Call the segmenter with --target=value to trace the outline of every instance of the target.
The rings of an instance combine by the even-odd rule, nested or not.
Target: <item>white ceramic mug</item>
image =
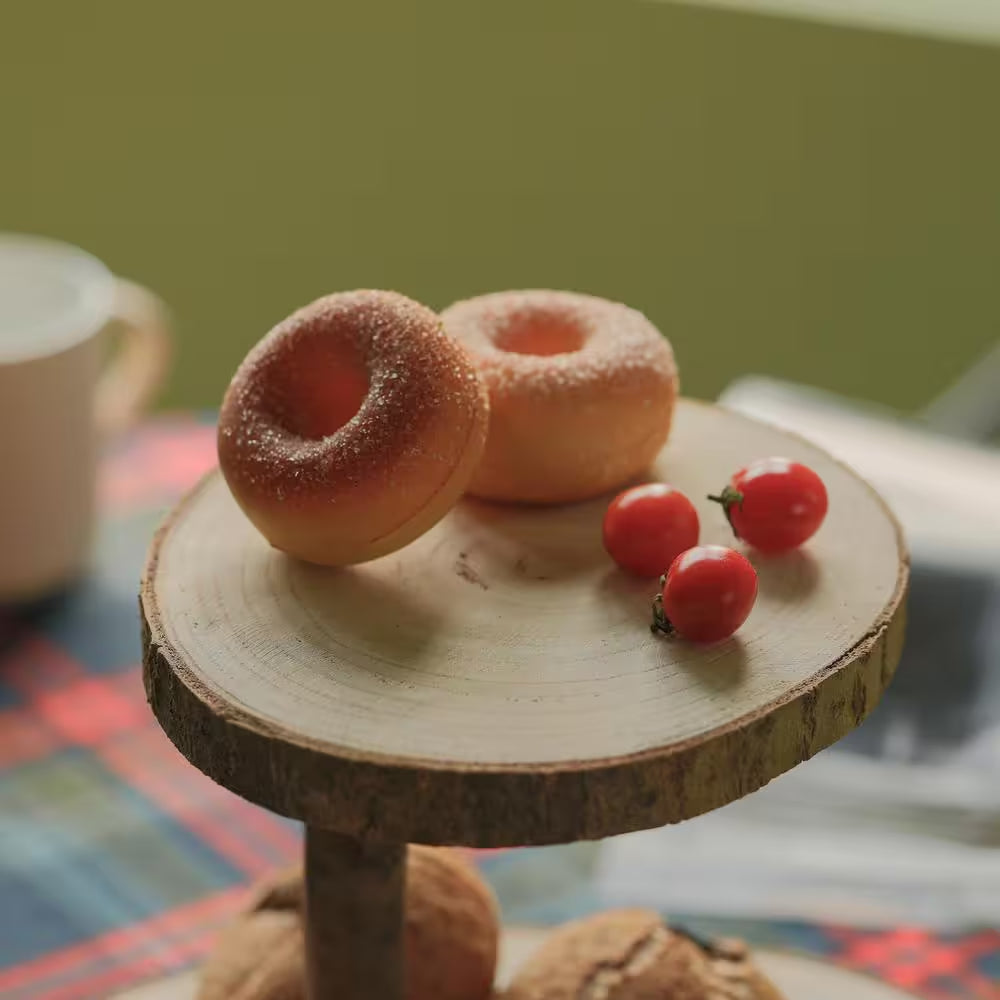
[[[169,355],[169,334],[162,302],[145,289],[116,277],[97,259],[74,247],[39,237],[0,234],[0,605],[43,597],[73,581],[86,567],[92,529],[98,449],[102,440],[130,425],[147,405],[165,377]],[[105,364],[106,331],[120,330],[116,350]]]

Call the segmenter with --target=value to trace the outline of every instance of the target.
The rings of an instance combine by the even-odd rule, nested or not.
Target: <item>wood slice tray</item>
[[[521,508],[466,501],[414,545],[374,562],[340,571],[308,566],[271,549],[241,514],[217,473],[186,499],[158,535],[143,584],[146,683],[153,710],[169,737],[198,769],[252,801],[327,829],[400,841],[495,846],[589,839],[683,820],[743,796],[841,737],[865,718],[890,680],[901,648],[907,559],[898,526],[872,488],[818,449],[790,435],[713,406],[682,402],[672,438],[651,474],[683,488],[699,507],[705,541],[732,542],[727,524],[705,495],[720,488],[730,472],[753,458],[777,453],[808,462],[825,478],[832,501],[826,524],[804,550],[779,558],[757,558],[761,595],[750,619],[733,640],[706,648],[653,636],[647,627],[655,582],[633,581],[615,569],[602,549],[600,526],[606,500],[555,508]]]

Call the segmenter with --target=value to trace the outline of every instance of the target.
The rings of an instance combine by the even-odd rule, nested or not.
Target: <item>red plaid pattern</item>
[[[80,944],[0,972],[0,994],[7,1000],[94,1000],[125,989],[138,982],[164,975],[203,959],[208,953],[219,928],[236,913],[245,895],[242,887],[218,893],[111,932],[90,939]]]
[[[879,976],[899,987],[929,998],[945,998],[962,997],[971,1000],[1000,1000],[1000,961],[1000,931],[990,930],[957,939],[941,938],[926,930],[915,928],[903,928],[884,932],[835,931],[831,936],[841,946],[835,955],[840,963],[851,968]],[[979,964],[981,960],[993,960],[990,966]]]

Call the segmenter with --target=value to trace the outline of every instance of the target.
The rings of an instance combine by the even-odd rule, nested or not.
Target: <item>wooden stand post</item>
[[[309,1000],[402,1000],[404,993],[403,917],[406,845],[375,845],[313,827],[305,828],[306,938]]]

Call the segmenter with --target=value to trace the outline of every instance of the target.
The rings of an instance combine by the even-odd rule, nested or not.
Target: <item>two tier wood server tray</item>
[[[154,541],[142,586],[145,684],[152,709],[168,736],[197,769],[249,800],[306,823],[307,967],[313,1000],[397,1000],[402,994],[401,915],[407,842],[488,847],[547,844],[599,838],[688,819],[748,794],[837,740],[863,720],[890,681],[901,650],[908,559],[898,525],[877,494],[851,471],[803,440],[712,405],[681,401],[670,441],[651,474],[684,489],[700,509],[703,542],[733,543],[721,512],[704,498],[749,460],[775,454],[805,461],[825,479],[831,499],[828,521],[804,549],[785,557],[757,558],[761,594],[750,618],[734,639],[706,649],[652,635],[647,625],[654,584],[626,579],[602,551],[600,526],[607,499],[556,508],[523,508],[464,501],[429,533],[396,554],[355,568],[332,570],[305,565],[271,549],[238,510],[219,474],[212,475],[179,505]]]

